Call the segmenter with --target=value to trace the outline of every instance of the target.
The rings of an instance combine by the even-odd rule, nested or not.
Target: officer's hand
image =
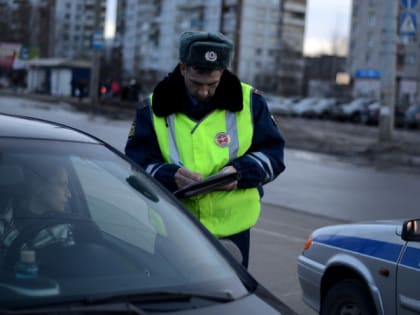
[[[179,190],[187,185],[195,183],[202,180],[202,176],[200,174],[192,172],[184,167],[180,167],[175,174],[175,182],[177,185]]]
[[[228,191],[232,190],[237,189],[238,181],[235,181],[219,187],[218,186],[217,190],[221,190]],[[232,166],[227,166],[222,169],[221,170],[219,173],[233,173],[238,171]]]

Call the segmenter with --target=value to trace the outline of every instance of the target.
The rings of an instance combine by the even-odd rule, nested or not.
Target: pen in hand
[[[203,178],[201,174],[193,172],[184,167],[180,167],[175,174],[175,182],[178,188],[179,189],[191,184],[201,181]]]

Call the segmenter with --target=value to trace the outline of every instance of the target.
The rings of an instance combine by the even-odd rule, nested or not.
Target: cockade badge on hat
[[[205,60],[210,61],[208,62],[213,62],[217,61],[217,59],[218,57],[216,52],[212,51],[207,51],[205,54]]]

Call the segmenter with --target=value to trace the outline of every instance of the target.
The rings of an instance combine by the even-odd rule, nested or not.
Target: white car
[[[321,314],[353,314],[370,315],[383,314],[396,315],[420,314],[420,219],[412,220],[376,221],[372,222],[337,225],[321,228],[314,231],[305,244],[303,253],[298,257],[297,269],[305,303]]]
[[[309,97],[311,98],[307,98],[303,99],[294,105],[292,109],[292,115],[300,117],[306,111],[312,107],[318,102],[319,102],[319,98],[313,97]]]

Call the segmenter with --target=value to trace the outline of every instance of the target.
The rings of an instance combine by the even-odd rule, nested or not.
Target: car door
[[[420,242],[412,241],[408,241],[404,252],[401,258],[397,271],[397,289],[396,293],[397,305],[397,315],[403,315],[420,314],[420,292],[419,288],[420,278]]]

